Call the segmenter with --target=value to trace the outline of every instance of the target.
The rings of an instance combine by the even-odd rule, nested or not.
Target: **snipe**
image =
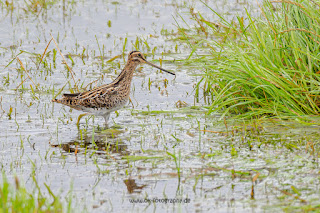
[[[107,126],[110,113],[120,109],[128,102],[130,93],[131,83],[133,76],[135,70],[138,65],[145,63],[168,73],[175,75],[175,74],[162,68],[147,61],[141,52],[137,51],[133,51],[129,53],[127,63],[122,71],[119,75],[114,81],[109,84],[102,85],[91,90],[81,93],[67,94],[63,94],[62,99],[54,99],[51,101],[66,105],[77,110],[80,110],[95,115],[104,117],[106,126]]]

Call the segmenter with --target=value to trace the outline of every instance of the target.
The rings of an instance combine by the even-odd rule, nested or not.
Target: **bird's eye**
[[[139,57],[141,57],[141,54],[138,54]]]

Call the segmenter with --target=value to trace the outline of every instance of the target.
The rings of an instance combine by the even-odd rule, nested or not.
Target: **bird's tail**
[[[75,97],[79,94],[63,94],[62,98],[60,99],[52,99],[52,102],[58,103],[68,106],[77,110],[81,110],[81,108],[79,104],[77,99]]]

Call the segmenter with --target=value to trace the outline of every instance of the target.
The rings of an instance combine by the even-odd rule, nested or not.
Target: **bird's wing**
[[[64,94],[63,95],[61,99],[54,99],[53,102],[55,102],[63,104],[75,109],[80,110],[84,108],[97,108],[104,107],[108,108],[112,107],[112,99],[113,101],[115,95],[118,94],[116,88],[109,84],[107,84],[82,93]]]
[[[114,97],[117,93],[117,91],[114,87],[110,87],[107,85],[105,85],[86,92],[82,93],[75,97],[78,101],[77,101],[80,106],[88,108],[98,108],[103,107],[110,108],[112,104],[111,103]]]

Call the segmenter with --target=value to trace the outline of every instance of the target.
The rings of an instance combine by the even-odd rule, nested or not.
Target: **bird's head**
[[[128,62],[133,62],[139,64],[137,65],[145,63],[149,65],[159,69],[173,75],[175,75],[175,73],[173,73],[162,68],[152,63],[147,61],[144,56],[140,51],[131,51],[128,56]]]
[[[128,61],[132,61],[136,63],[141,64],[145,62],[146,60],[143,54],[139,51],[131,51],[128,56]]]

